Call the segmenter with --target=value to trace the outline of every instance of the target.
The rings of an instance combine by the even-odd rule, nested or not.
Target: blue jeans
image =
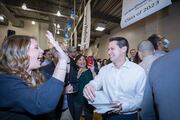
[[[104,120],[137,120],[138,118],[138,117],[137,113],[132,113],[134,114],[120,114],[122,115],[116,114],[104,114],[102,115],[103,119]]]

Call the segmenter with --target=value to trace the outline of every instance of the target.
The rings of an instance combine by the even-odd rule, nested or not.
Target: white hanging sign
[[[123,0],[122,15],[121,21],[120,25],[121,23],[121,28],[124,28],[145,17],[150,15],[155,12],[160,10],[165,7],[171,4],[172,4],[171,0]]]
[[[80,49],[83,50],[84,49],[88,49],[89,47],[90,40],[91,28],[91,8],[90,4],[91,0],[89,0],[87,4],[84,9],[84,13],[83,26],[82,30],[81,43]]]

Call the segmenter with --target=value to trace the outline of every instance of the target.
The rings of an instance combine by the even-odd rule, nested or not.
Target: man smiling
[[[108,52],[110,59],[113,62],[101,68],[98,75],[88,84],[86,86],[84,90],[84,96],[89,100],[93,101],[96,95],[95,96],[95,91],[99,90],[103,90],[106,95],[107,96],[108,96],[112,103],[113,102],[118,102],[117,106],[109,113],[109,111],[102,115],[105,120],[110,120],[115,119],[119,120],[123,119],[130,120],[136,120],[137,118],[137,111],[135,111],[139,108],[142,101],[143,96],[146,77],[145,71],[138,65],[134,63],[129,61],[127,57],[126,57],[128,52],[129,46],[128,42],[125,38],[121,37],[113,37],[115,38],[111,38],[109,44],[108,48]]]

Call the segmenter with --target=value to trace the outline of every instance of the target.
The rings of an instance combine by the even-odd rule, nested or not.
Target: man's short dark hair
[[[111,38],[110,38],[109,42],[113,41],[117,41],[117,45],[121,48],[125,46],[127,47],[126,56],[128,54],[129,46],[129,44],[126,38],[122,37],[113,37]]]
[[[149,38],[148,36],[148,40],[153,44],[155,50],[159,49],[158,48],[158,46],[159,40],[160,42],[163,37],[157,34],[152,34]]]

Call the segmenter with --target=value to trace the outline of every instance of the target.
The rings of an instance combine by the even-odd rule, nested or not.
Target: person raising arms
[[[53,74],[51,77],[47,77],[40,72],[39,70],[41,62],[40,60],[44,51],[39,47],[36,38],[30,36],[20,35],[14,35],[7,38],[3,41],[0,51],[0,110],[0,119],[2,120],[6,119],[7,120],[28,120],[35,119],[37,115],[47,113],[55,109],[56,106],[63,91],[63,88],[67,65],[66,63],[70,61],[54,39],[51,33],[48,31],[46,35],[48,38],[50,43],[56,48],[59,53],[59,61],[57,64]]]

